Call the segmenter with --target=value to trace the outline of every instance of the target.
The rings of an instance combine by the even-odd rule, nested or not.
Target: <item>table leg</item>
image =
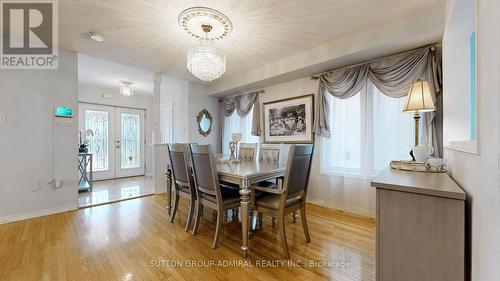
[[[89,181],[90,188],[91,193],[93,190],[93,155],[90,155],[90,183]]]
[[[168,168],[166,174],[167,178],[167,182],[166,199],[166,205],[167,211],[170,216],[171,213],[171,200],[172,182],[172,176],[170,168],[169,170]]]
[[[248,247],[249,229],[249,212],[250,196],[249,181],[245,179],[242,182],[240,192],[241,198],[241,202],[242,234],[242,244],[241,249],[243,252],[245,259],[247,256]]]

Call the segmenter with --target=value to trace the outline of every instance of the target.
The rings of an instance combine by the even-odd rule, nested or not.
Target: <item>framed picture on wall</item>
[[[314,94],[301,96],[269,102],[263,104],[264,116],[264,143],[314,143],[313,125],[314,113]]]

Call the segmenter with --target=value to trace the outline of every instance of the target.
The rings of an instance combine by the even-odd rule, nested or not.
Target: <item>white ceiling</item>
[[[243,1],[239,0],[214,1],[204,0],[151,0],[147,1],[127,0],[59,0],[60,47],[81,53],[126,65],[137,67],[150,72],[161,73],[193,81],[197,81],[186,71],[186,50],[196,44],[196,40],[183,31],[178,25],[177,20],[179,13],[186,8],[194,6],[205,6],[219,10],[230,18],[234,26],[233,33],[215,44],[226,53],[228,68],[227,75],[234,75],[286,57],[321,44],[332,41],[339,37],[372,24],[413,13],[421,9],[443,2],[443,0],[270,0]],[[105,36],[105,43],[99,43],[88,40],[87,35],[89,31],[99,32]]]
[[[84,85],[90,85],[108,89],[115,89],[119,92],[120,86],[119,81],[124,80],[132,81],[135,83],[134,88],[135,93],[140,94],[153,95],[154,89],[154,74],[151,72],[136,68],[119,64],[89,56],[80,54],[78,56],[78,83]]]

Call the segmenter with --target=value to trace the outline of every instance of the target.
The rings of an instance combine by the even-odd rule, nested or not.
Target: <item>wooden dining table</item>
[[[241,217],[242,239],[242,244],[241,249],[245,258],[247,257],[249,247],[248,243],[250,228],[250,195],[253,190],[251,190],[251,184],[258,182],[273,179],[284,176],[286,171],[286,164],[282,163],[271,163],[260,161],[243,161],[237,164],[229,164],[225,163],[221,164],[217,164],[217,169],[219,177],[219,181],[222,183],[229,183],[239,186],[241,199]],[[168,212],[170,213],[171,206],[172,176],[170,165],[167,165],[167,191],[166,195]]]

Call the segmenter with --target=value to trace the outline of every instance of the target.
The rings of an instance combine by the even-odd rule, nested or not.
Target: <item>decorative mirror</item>
[[[209,135],[211,131],[212,127],[212,117],[210,113],[205,109],[202,110],[202,111],[197,114],[196,118],[198,125],[199,133],[205,137]]]

